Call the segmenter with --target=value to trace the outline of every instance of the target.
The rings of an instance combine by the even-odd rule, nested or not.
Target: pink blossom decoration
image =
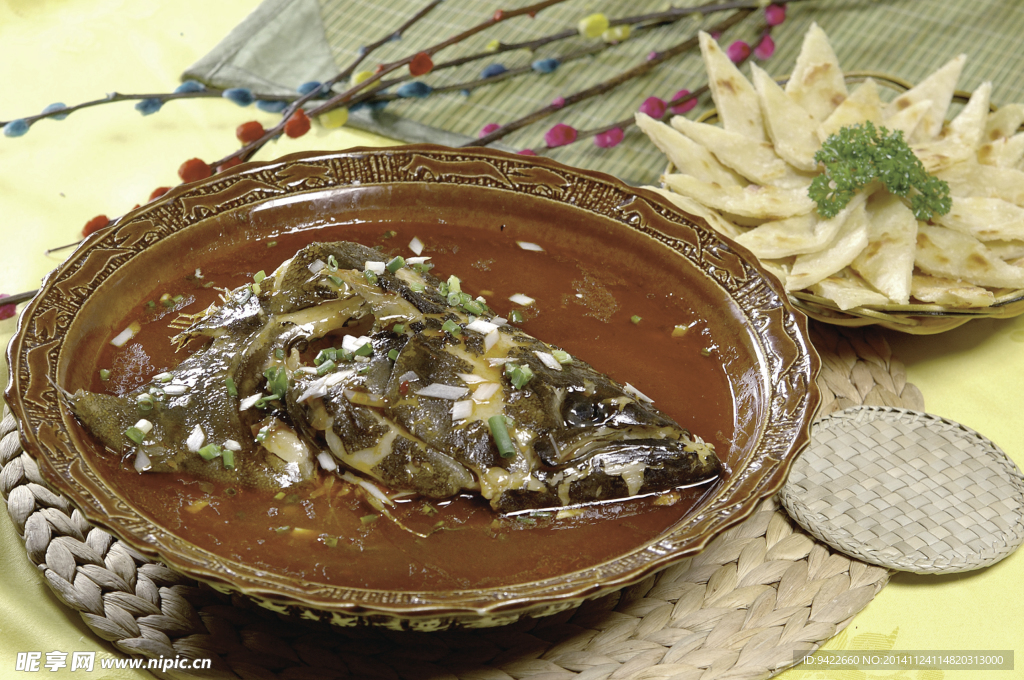
[[[740,40],[731,43],[727,49],[727,55],[732,62],[738,63],[748,58],[751,53],[751,48],[747,42]]]
[[[665,114],[666,108],[666,103],[660,98],[652,96],[647,98],[639,107],[639,112],[643,113],[655,119],[660,119]]]
[[[660,54],[656,51],[652,51],[647,54],[646,59],[648,61],[652,61],[658,58]]]
[[[523,149],[516,152],[519,155],[532,156],[536,156],[537,154],[531,149]]]
[[[621,143],[624,137],[623,131],[620,128],[616,127],[606,131],[595,135],[594,140],[595,145],[601,148],[610,148],[616,146]]]
[[[481,138],[484,137],[499,129],[501,126],[496,123],[489,123],[482,127],[477,136]]]
[[[681,115],[695,108],[698,99],[695,97],[683,103],[672,107],[670,109],[673,114]],[[680,99],[690,94],[689,89],[684,89],[675,93],[672,98],[673,101]]]
[[[0,320],[4,320],[15,316],[16,312],[16,305],[12,304],[8,304],[0,306]],[[7,294],[0,294],[0,299],[11,297]]]
[[[775,48],[775,44],[771,36],[766,34],[755,49],[754,52],[755,57],[761,60],[767,60],[774,54]]]
[[[559,147],[573,143],[577,137],[577,133],[576,129],[568,125],[562,123],[558,123],[548,130],[544,136],[545,144],[550,148]]]
[[[565,99],[561,96],[557,96],[552,100],[550,105],[554,108],[558,109],[565,105]]]
[[[765,17],[766,23],[770,26],[776,26],[781,24],[785,21],[786,15],[786,9],[784,5],[776,5],[772,4],[765,8]]]

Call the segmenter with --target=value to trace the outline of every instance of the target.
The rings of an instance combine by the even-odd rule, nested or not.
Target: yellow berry
[[[323,127],[329,129],[339,128],[347,123],[349,114],[348,109],[344,107],[340,107],[327,111],[319,116],[318,120]]]
[[[626,40],[630,34],[630,27],[627,25],[618,25],[620,26],[611,27],[605,30],[601,36],[604,42],[609,43],[617,43]]]
[[[485,47],[485,51],[490,52],[495,52],[499,50],[501,46],[501,41],[497,39],[493,39],[489,41]]]
[[[596,38],[601,36],[609,27],[609,22],[606,16],[600,13],[594,13],[580,20],[578,24],[578,31],[583,37],[590,38]]]
[[[367,70],[357,72],[352,75],[350,80],[352,86],[357,85],[367,80],[373,76],[375,72]]]

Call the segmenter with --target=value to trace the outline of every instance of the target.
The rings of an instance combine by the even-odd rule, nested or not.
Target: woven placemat
[[[242,598],[221,594],[135,552],[103,530],[89,525],[65,499],[46,488],[34,461],[21,450],[14,418],[7,412],[0,424],[0,490],[32,563],[37,565],[52,590],[100,637],[125,654],[144,657],[212,658],[213,668],[206,677],[255,679],[362,678],[461,680],[593,680],[626,678],[691,680],[768,678],[793,664],[795,652],[812,650],[844,628],[887,582],[891,571],[846,557],[800,530],[771,497],[760,504],[750,518],[715,538],[704,551],[623,590],[551,617],[523,620],[503,628],[417,633],[370,628],[341,629],[278,616]],[[878,330],[812,326],[812,337],[822,356],[823,414],[863,402],[923,409],[923,402]],[[168,677],[187,677],[173,670]]]
[[[990,440],[957,423],[933,415],[897,408],[860,406],[841,411],[814,423],[812,443],[795,463],[778,499],[794,520],[812,535],[846,554],[878,566],[921,573],[951,573],[981,568],[1005,558],[1024,542],[1024,477],[1012,460]]]

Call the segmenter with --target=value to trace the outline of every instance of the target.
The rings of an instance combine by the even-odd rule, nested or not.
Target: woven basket
[[[1006,290],[995,291],[995,301],[990,307],[958,308],[935,304],[873,305],[841,310],[832,300],[803,291],[791,292],[789,296],[791,303],[811,318],[829,324],[850,327],[877,325],[900,332],[917,335],[935,334],[953,329],[973,319],[984,318],[1008,318],[1024,313],[1024,289]],[[848,83],[858,83],[870,78],[896,92],[904,92],[912,87],[911,83],[898,77],[871,71],[851,71],[845,74]],[[712,109],[698,116],[697,122],[717,122],[717,111]],[[971,92],[957,90],[954,94],[954,102],[964,103],[970,98]],[[671,173],[675,168],[669,164],[665,173]],[[998,108],[991,104],[990,109],[994,112]]]

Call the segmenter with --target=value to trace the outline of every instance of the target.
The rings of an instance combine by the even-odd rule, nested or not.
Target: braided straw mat
[[[417,633],[368,628],[347,629],[282,618],[243,599],[215,592],[135,552],[109,534],[88,524],[65,499],[46,488],[34,461],[20,449],[15,418],[6,412],[0,427],[0,487],[17,530],[24,537],[28,556],[60,599],[81,615],[87,625],[121,652],[132,656],[212,658],[210,677],[254,679],[361,678],[453,680],[766,679],[793,664],[795,651],[811,651],[844,628],[889,580],[889,570],[847,558],[800,530],[770,497],[761,503],[749,519],[716,537],[704,551],[623,590],[550,617],[524,620],[501,628]],[[820,416],[861,403],[923,409],[923,401],[877,329],[846,329],[812,324],[812,338],[824,361],[819,383],[824,394]]]

